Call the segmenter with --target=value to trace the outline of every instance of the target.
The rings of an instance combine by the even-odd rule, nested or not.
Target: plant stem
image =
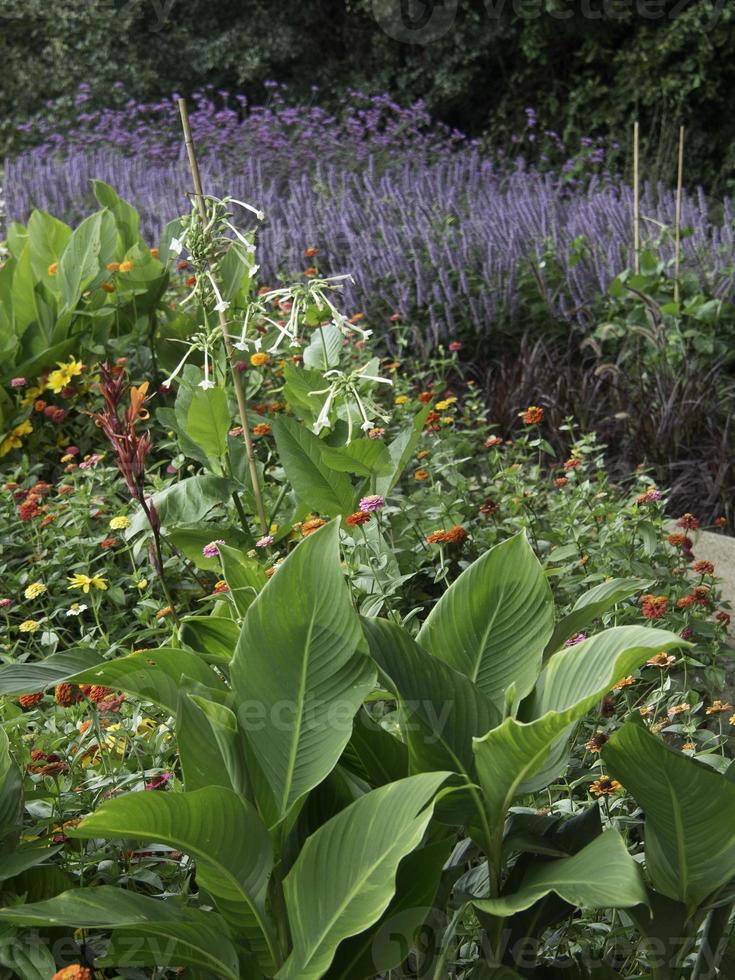
[[[247,413],[246,399],[239,374],[235,366],[234,351],[229,335],[227,320],[223,310],[219,310],[218,315],[235,392],[255,501],[258,519],[264,536],[267,532],[268,527]],[[178,102],[188,160],[194,186],[194,194],[202,223],[206,228],[207,220],[206,208],[199,169],[194,146],[185,99],[179,99]]]

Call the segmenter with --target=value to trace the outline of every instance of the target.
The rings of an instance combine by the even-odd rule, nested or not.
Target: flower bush
[[[2,962],[22,977],[78,977],[117,969],[148,976],[276,977],[490,976],[696,976],[696,962],[721,959],[735,865],[730,828],[733,709],[724,646],[730,622],[713,564],[700,551],[701,517],[687,511],[666,522],[667,491],[643,468],[613,482],[599,441],[570,419],[556,426],[543,404],[527,404],[502,432],[462,364],[460,340],[417,358],[398,319],[392,353],[373,343],[368,317],[344,312],[345,280],[323,277],[315,266],[292,285],[259,286],[255,234],[239,226],[240,202],[209,197],[169,228],[154,262],[167,291],[141,286],[120,332],[81,330],[59,364],[42,363],[7,393],[7,426],[29,424],[4,454],[0,704]],[[104,267],[102,255],[77,300],[77,315],[107,307],[102,286],[123,271]],[[129,227],[130,213],[105,191],[118,236]],[[59,390],[63,419],[36,408]]]

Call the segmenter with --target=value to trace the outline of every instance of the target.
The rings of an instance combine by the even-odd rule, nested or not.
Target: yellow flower
[[[91,586],[102,591],[106,590],[108,587],[107,583],[103,576],[94,576],[90,577],[81,573],[77,573],[68,577],[70,584],[68,589],[81,588],[85,594],[89,593]]]
[[[436,403],[435,408],[439,411],[444,411],[451,407],[453,404],[457,402],[457,397],[452,396],[448,398]]]
[[[17,426],[5,437],[0,445],[0,457],[4,456],[14,449],[22,447],[22,437],[32,432],[33,428],[32,424],[28,419]]]
[[[40,623],[33,620],[26,620],[20,624],[19,628],[20,632],[25,633],[35,633],[40,627]]]
[[[157,724],[152,718],[143,718],[136,729],[136,733],[139,735],[148,736],[156,730]]]
[[[37,398],[42,394],[43,388],[36,386],[27,389],[23,397],[20,402],[21,406],[27,406],[34,403]]]
[[[269,355],[264,352],[257,352],[251,355],[250,362],[253,367],[259,367],[264,365],[268,363],[269,359]]]
[[[409,399],[406,394],[397,396],[394,400],[394,404],[398,405],[402,405],[408,403]]]
[[[128,517],[124,515],[120,515],[112,518],[109,523],[109,527],[114,530],[123,530],[129,527],[130,521]]]
[[[106,734],[104,741],[105,746],[111,751],[120,755],[124,754],[126,743],[126,737],[117,737],[114,735]],[[116,723],[109,726],[105,729],[106,733],[118,732],[122,729],[120,723]]]
[[[148,585],[148,581],[145,579],[139,579],[136,584],[138,589],[142,591],[146,589]]]
[[[449,425],[453,424],[455,420],[454,417],[450,415],[445,415],[447,416],[442,416],[440,420],[443,425]]]
[[[121,262],[119,268],[119,272],[124,273],[131,272],[134,268],[134,263],[129,260]]]
[[[32,600],[44,594],[47,590],[47,586],[40,582],[35,582],[28,585],[25,590],[24,593],[25,598]]]
[[[55,276],[58,270],[58,262],[53,262],[47,267],[47,272],[49,276]]]
[[[72,379],[82,373],[83,365],[81,361],[76,361],[72,355],[68,363],[57,362],[58,368],[49,374],[46,385],[47,388],[55,393],[59,393],[71,383]]]

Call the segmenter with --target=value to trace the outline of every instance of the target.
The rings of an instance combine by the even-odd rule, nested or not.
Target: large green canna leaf
[[[582,908],[626,908],[647,903],[647,894],[636,863],[630,855],[620,834],[614,830],[608,830],[571,857],[536,863],[528,870],[519,889],[515,892],[492,899],[477,900],[473,903],[481,911],[505,918],[528,908],[552,891],[569,904]]]
[[[28,236],[31,264],[36,280],[44,280],[48,283],[52,282],[47,269],[52,263],[57,262],[72,233],[69,226],[42,210],[34,210],[28,222]]]
[[[413,771],[451,770],[465,774],[474,773],[473,738],[486,732],[500,722],[500,715],[495,707],[466,676],[420,648],[403,628],[385,620],[364,618],[363,626],[372,657],[387,677],[400,701],[403,722]]]
[[[296,801],[316,785],[334,768],[352,732],[352,719],[374,684],[375,670],[369,658],[358,649],[363,637],[339,563],[338,526],[334,521],[302,541],[281,566],[248,609],[231,668],[231,679],[239,699],[238,718],[271,790],[279,819],[285,816]]]
[[[551,710],[564,711],[595,692],[605,693],[619,678],[629,674],[657,652],[691,646],[677,635],[668,631],[641,626],[624,626],[608,629],[582,642],[557,653],[551,659],[540,676],[534,692],[527,704],[531,717],[538,717]]]
[[[369,980],[379,973],[384,973],[397,967],[406,957],[407,952],[417,941],[422,925],[434,910],[432,907],[441,877],[442,869],[452,849],[454,838],[447,838],[417,849],[403,858],[397,872],[395,895],[378,922],[369,929],[341,942],[325,980]]]
[[[508,688],[514,684],[514,699],[521,699],[532,689],[541,668],[543,651],[553,631],[553,601],[546,577],[525,536],[523,532],[492,548],[465,570],[443,595],[430,614],[417,637],[418,644],[471,679],[485,696],[502,710]]]
[[[113,214],[123,253],[127,251],[137,244],[140,238],[140,221],[138,213],[133,206],[119,196],[111,186],[100,180],[93,180],[93,187],[95,196],[100,205],[108,209]]]
[[[577,601],[570,612],[560,619],[545,650],[547,656],[559,649],[566,639],[578,633],[585,627],[620,602],[647,587],[647,583],[637,579],[616,578],[602,583],[585,592]]]
[[[326,823],[309,838],[284,882],[284,888],[293,944],[292,953],[277,975],[277,980],[315,980],[322,977],[332,962],[338,944],[343,940],[361,933],[380,918],[394,895],[397,869],[401,860],[419,844],[433,813],[434,797],[451,773],[433,773],[413,776],[374,790],[357,800]]]
[[[203,689],[195,688],[181,691],[177,714],[177,743],[186,789],[190,791],[215,785],[231,789],[241,795],[247,795],[247,776],[244,758],[243,735],[238,726],[235,714],[228,707],[202,696]]]
[[[343,757],[342,762],[372,786],[376,787],[403,778],[409,774],[408,750],[406,744],[375,721],[363,706],[355,717],[351,739]]]
[[[177,707],[180,683],[182,675],[206,686],[222,685],[221,680],[198,655],[185,650],[170,648],[149,650],[112,660],[103,661],[95,654],[82,650],[58,655],[40,663],[12,665],[0,671],[0,694],[25,693],[42,690],[61,681],[105,685],[136,694],[143,699],[160,705],[174,713]],[[97,662],[89,665],[90,660]]]
[[[693,908],[735,875],[735,785],[730,780],[666,745],[639,725],[627,722],[610,740],[604,748],[603,757],[611,774],[621,781],[645,812],[645,854],[647,870],[654,888],[666,896]]]
[[[222,616],[188,616],[182,621],[179,635],[182,643],[199,653],[205,661],[222,666],[228,665],[232,658],[239,637],[240,627],[235,620]]]
[[[121,955],[111,960],[107,957],[100,965],[127,967],[151,965],[162,966],[183,964],[205,968],[211,971],[213,976],[239,980],[236,950],[229,936],[226,924],[219,915],[186,907],[173,901],[163,901],[111,886],[98,886],[67,891],[47,901],[0,910],[0,919],[28,927],[41,926],[63,926],[73,929],[131,930],[127,936],[137,938],[137,942],[117,945]]]
[[[267,581],[263,568],[256,561],[249,559],[235,548],[222,545],[219,548],[225,579],[229,588],[229,593],[240,616],[244,616],[247,610]]]
[[[683,645],[681,638],[672,633],[640,627],[622,627],[601,633],[555,656],[544,672],[539,682],[538,710],[548,707],[542,716],[526,724],[510,718],[474,743],[478,771],[491,827],[501,829],[507,811],[515,797],[542,789],[557,775],[565,760],[567,739],[563,737],[574,723],[585,715],[614,684],[658,651]]]
[[[131,793],[105,802],[70,834],[78,838],[129,839],[165,843],[197,858],[197,879],[201,888],[213,898],[218,909],[233,926],[243,930],[249,945],[264,967],[267,963],[271,937],[265,910],[266,889],[273,862],[271,840],[254,807],[233,791],[220,787],[209,787],[191,792],[177,793]]]
[[[0,854],[8,847],[14,846],[22,824],[23,808],[23,782],[21,772],[10,754],[9,740],[4,729],[0,728]]]
[[[37,934],[25,932],[20,933],[10,925],[0,928],[0,966],[10,970],[10,975],[3,969],[2,976],[18,977],[24,980],[46,980],[54,975],[56,968],[55,960],[49,948]]]
[[[540,721],[529,730],[528,738],[533,741],[545,731],[549,738],[553,738],[553,731],[558,729],[558,738],[549,744],[549,751],[537,758],[538,766],[533,773],[527,769],[519,793],[531,793],[543,788],[565,768],[567,754],[568,726],[581,717],[621,679],[639,667],[659,651],[688,646],[678,635],[659,629],[635,626],[610,628],[554,655],[544,669],[533,693],[522,707],[524,718]]]
[[[99,211],[83,220],[69,238],[59,260],[58,282],[64,304],[67,309],[75,307],[83,292],[98,275],[103,260],[114,252],[116,235],[115,221],[111,213],[106,211]]]
[[[322,457],[322,441],[297,420],[279,416],[273,423],[273,431],[282,465],[297,496],[305,505],[320,513],[330,516],[346,515],[354,510],[355,496],[349,477],[344,473],[335,471]]]

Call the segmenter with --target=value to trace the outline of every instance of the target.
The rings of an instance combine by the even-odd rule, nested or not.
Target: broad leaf
[[[505,917],[529,908],[552,891],[569,904],[582,909],[611,908],[625,908],[647,903],[647,894],[636,863],[630,855],[620,834],[614,830],[607,830],[572,857],[539,862],[528,870],[518,891],[494,899],[476,900],[474,905],[482,911],[496,916]]]
[[[6,845],[13,846],[16,841],[22,824],[23,808],[23,782],[20,770],[11,756],[8,737],[4,729],[0,727],[0,854],[6,849]]]
[[[121,967],[153,965],[160,966],[185,964],[213,970],[213,975],[239,980],[236,952],[223,919],[219,915],[190,908],[171,900],[165,901],[152,898],[116,887],[102,885],[67,891],[47,901],[1,910],[0,918],[26,927],[63,926],[72,929],[130,930],[139,942],[119,945],[120,955],[112,959],[106,957],[100,965],[113,965]]]
[[[378,923],[359,935],[351,937],[340,944],[331,967],[325,976],[327,980],[370,980],[377,972],[384,973],[395,968],[405,959],[409,949],[420,942],[422,924],[435,912],[433,905],[443,867],[452,849],[453,837],[423,846],[409,854],[402,860],[397,872],[395,895]]]
[[[346,474],[337,472],[322,458],[322,441],[302,424],[287,417],[278,417],[272,424],[280,460],[298,498],[308,507],[328,516],[348,515],[354,508],[354,492],[350,481]]]
[[[370,477],[390,473],[392,466],[388,450],[381,441],[367,438],[360,438],[353,441],[346,446],[338,448],[322,447],[322,457],[327,465],[336,471],[353,473],[359,476]]]
[[[560,648],[566,639],[578,633],[585,627],[620,602],[646,587],[646,583],[638,579],[626,579],[618,578],[604,582],[585,592],[577,601],[570,612],[560,619],[545,650],[547,656]]]
[[[392,466],[390,474],[379,477],[376,484],[376,492],[385,496],[389,493],[398,482],[403,472],[408,464],[421,437],[426,420],[432,405],[426,405],[416,415],[412,424],[401,430],[389,445],[388,450]]]
[[[362,623],[372,657],[388,678],[400,701],[403,722],[413,771],[431,771],[442,769],[469,774],[474,773],[473,737],[483,734],[500,722],[500,715],[495,707],[466,676],[421,649],[403,628],[385,620],[365,618]]]
[[[228,444],[227,439],[231,418],[225,389],[216,387],[211,389],[196,388],[193,393],[189,405],[187,417],[186,433],[205,453],[210,461],[219,462],[225,457]]]
[[[267,581],[263,568],[258,562],[250,559],[234,548],[221,545],[219,548],[225,579],[229,588],[229,593],[240,616],[244,616],[250,606]]]
[[[355,717],[351,739],[345,753],[348,758],[347,765],[357,771],[371,786],[376,787],[399,779],[408,775],[408,751],[405,743],[393,735],[375,721],[363,706]]]
[[[273,794],[279,816],[283,818],[296,801],[325,778],[337,762],[352,733],[352,720],[374,683],[374,670],[368,657],[358,650],[361,640],[360,627],[339,562],[338,527],[334,521],[302,541],[273,576],[247,611],[231,668],[231,679],[240,700],[239,720]]]
[[[683,903],[692,909],[735,875],[735,827],[731,816],[735,813],[735,783],[678,751],[671,749],[640,725],[627,723],[604,746],[603,757],[611,774],[621,781],[645,812],[645,848],[646,866],[653,886],[667,897]]]
[[[49,656],[43,661],[3,665],[0,669],[0,695],[9,695],[31,693],[42,691],[84,670],[104,663],[99,654],[92,650],[79,649]]]
[[[543,788],[564,769],[567,754],[568,726],[581,717],[620,680],[638,668],[659,651],[679,648],[688,645],[678,636],[670,632],[649,627],[628,626],[609,629],[553,656],[542,673],[533,694],[522,707],[524,719],[536,719],[540,722],[528,731],[528,739],[537,745],[544,732],[552,740],[554,730],[560,736],[548,744],[548,753],[542,751],[535,759],[534,772],[525,769],[524,782],[518,792],[531,793]],[[520,724],[517,729],[521,740],[524,729]]]
[[[229,664],[234,652],[240,632],[238,624],[232,619],[219,616],[193,616],[185,618],[182,622],[180,630],[180,638],[182,643],[201,654],[205,660],[212,663]]]
[[[244,796],[247,790],[247,777],[244,760],[243,736],[238,727],[235,714],[226,706],[201,696],[199,688],[181,691],[177,715],[177,739],[181,766],[187,791],[205,788],[209,786],[222,786]]]
[[[229,922],[244,929],[248,942],[265,968],[270,938],[265,909],[266,890],[273,859],[270,837],[254,807],[234,792],[220,787],[210,787],[191,792],[177,793],[132,793],[104,802],[69,835],[81,838],[130,839],[163,843],[192,855],[197,859],[197,877],[200,887],[212,896],[219,910]]]
[[[284,882],[284,888],[293,944],[292,954],[277,975],[277,980],[318,980],[329,967],[339,942],[362,932],[379,919],[393,898],[399,862],[418,845],[432,816],[434,797],[449,775],[445,772],[413,776],[370,792],[332,818],[309,838]]]
[[[140,221],[138,213],[133,206],[121,198],[111,186],[100,180],[93,180],[94,195],[101,206],[106,208],[112,213],[121,242],[123,252],[126,252],[139,242],[140,234]]]
[[[418,644],[471,679],[484,695],[502,710],[508,688],[514,684],[514,700],[520,699],[532,689],[541,667],[542,655],[553,629],[553,600],[544,572],[522,532],[494,547],[468,567],[452,584],[433,609],[418,635]]]

